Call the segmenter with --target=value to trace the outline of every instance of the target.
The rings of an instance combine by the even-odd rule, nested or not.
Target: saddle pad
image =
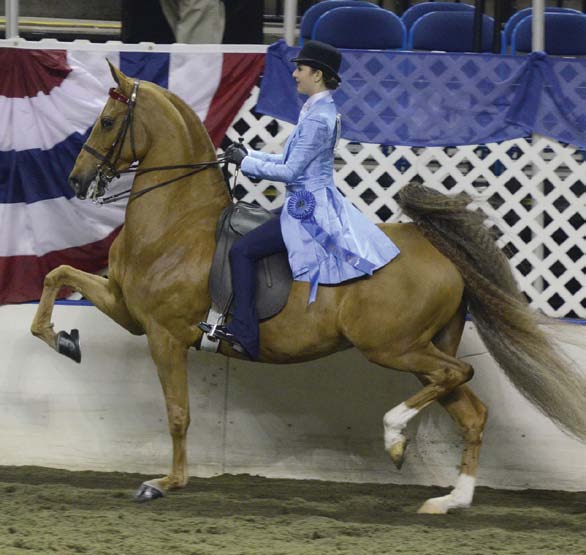
[[[209,282],[209,288],[213,307],[222,314],[233,314],[232,305],[232,296],[231,273],[228,255],[232,244],[243,235],[269,220],[278,216],[262,207],[243,202],[239,202],[226,208],[219,218],[216,231],[216,249],[213,259]],[[257,263],[256,274],[256,306],[259,319],[264,319],[272,317],[282,309],[287,301],[291,287],[292,275],[286,251],[262,259]]]

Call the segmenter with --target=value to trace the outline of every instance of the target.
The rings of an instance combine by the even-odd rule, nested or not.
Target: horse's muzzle
[[[74,192],[76,196],[76,197],[81,199],[85,198],[85,194],[81,194],[81,185],[78,179],[75,177],[70,176],[68,179],[68,183]]]
[[[74,192],[76,197],[83,200],[87,198],[88,188],[94,177],[89,178],[77,175],[70,174],[68,179],[68,183]]]

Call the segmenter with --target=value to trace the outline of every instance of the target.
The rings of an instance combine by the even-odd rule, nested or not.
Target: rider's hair
[[[326,87],[330,90],[336,90],[340,84],[337,78],[332,74],[326,73],[324,76],[324,82]]]
[[[334,75],[334,74],[326,70],[317,69],[317,68],[310,67],[313,74],[318,71],[322,71],[323,80],[324,84],[328,90],[336,90],[339,85],[339,81]]]

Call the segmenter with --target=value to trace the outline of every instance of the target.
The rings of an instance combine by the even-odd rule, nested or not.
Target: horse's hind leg
[[[157,368],[165,399],[170,433],[172,438],[173,450],[172,466],[169,474],[163,478],[153,479],[143,483],[137,492],[135,497],[137,501],[147,501],[162,496],[166,491],[183,487],[187,484],[188,479],[187,472],[186,435],[190,420],[187,365],[187,347],[179,342],[165,329],[157,326],[148,330],[148,336],[150,351]]]
[[[461,461],[458,479],[454,488],[448,495],[428,499],[417,512],[431,514],[445,514],[451,509],[470,507],[473,498],[483,431],[487,416],[487,410],[485,406],[471,390],[468,386],[463,385],[439,401],[457,424],[464,438],[464,448]]]
[[[428,499],[419,510],[420,513],[443,514],[451,509],[468,507],[472,502],[483,432],[487,417],[487,408],[466,384],[456,388],[452,393],[438,400],[458,425],[464,440],[464,448],[461,460],[459,478],[452,492],[446,496]],[[447,354],[455,356],[462,334],[465,310],[462,310],[434,340],[434,344]],[[426,385],[425,379],[420,376],[421,381]]]
[[[472,501],[481,440],[487,414],[486,407],[464,383],[473,374],[471,366],[455,358],[464,325],[465,309],[463,304],[459,311],[439,334],[434,338],[433,343],[419,351],[408,353],[400,357],[369,355],[369,359],[389,367],[414,372],[425,387],[420,392],[387,413],[384,418],[385,430],[385,444],[394,462],[399,466],[403,462],[405,440],[401,432],[410,419],[434,400],[438,400],[457,423],[464,437],[465,445],[462,457],[459,477],[455,487],[450,494],[443,497],[428,499],[418,512],[441,514],[446,513],[451,509],[469,507]]]
[[[384,445],[398,469],[403,463],[406,441],[402,431],[410,420],[423,409],[433,402],[448,395],[471,378],[474,372],[470,365],[451,356],[439,350],[432,342],[423,347],[398,355],[394,353],[385,351],[369,351],[365,353],[369,360],[386,367],[415,373],[425,385],[422,390],[386,413],[383,419],[384,427]],[[462,484],[458,491],[464,488]]]
[[[55,300],[61,288],[65,286],[70,287],[79,292],[105,314],[132,333],[139,334],[144,333],[132,319],[120,295],[116,293],[109,280],[103,277],[81,271],[66,265],[57,268],[48,273],[44,281],[43,293],[31,326],[31,333],[46,342],[50,347],[67,356],[79,362],[81,357],[77,335],[72,333],[73,337],[65,332],[54,333],[51,319]]]
[[[385,446],[396,466],[400,467],[403,461],[404,452],[406,441],[402,431],[410,420],[425,407],[448,394],[471,378],[473,374],[473,370],[471,366],[439,350],[431,342],[424,346],[400,355],[391,352],[381,351],[371,351],[364,353],[369,360],[385,367],[414,373],[426,384],[424,388],[407,400],[386,413],[383,420],[385,432],[384,434]]]

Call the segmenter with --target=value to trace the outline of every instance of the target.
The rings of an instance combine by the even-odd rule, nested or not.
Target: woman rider
[[[285,204],[280,216],[254,229],[235,243],[229,252],[235,305],[232,320],[226,325],[215,326],[202,322],[198,326],[211,337],[228,342],[237,350],[256,360],[259,353],[259,329],[255,303],[255,262],[261,258],[286,250],[294,279],[310,282],[309,304],[316,298],[318,284],[337,284],[347,280],[371,274],[397,256],[399,250],[381,230],[364,216],[337,190],[333,180],[334,151],[339,135],[339,120],[331,93],[340,83],[339,70],[342,58],[340,52],[332,46],[316,41],[307,41],[293,62],[297,64],[293,75],[298,92],[309,97],[302,108],[297,125],[288,139],[282,156],[254,151],[248,152],[242,145],[233,145],[226,150],[227,160],[240,166],[244,174],[254,178],[286,182]]]

